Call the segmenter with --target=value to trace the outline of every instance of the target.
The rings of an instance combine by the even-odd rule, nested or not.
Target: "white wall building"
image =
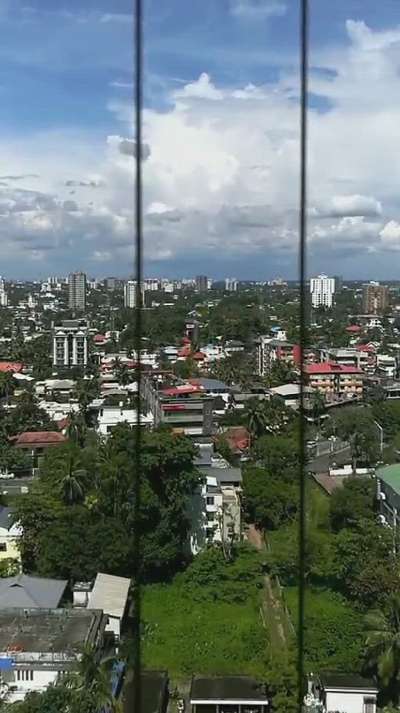
[[[305,699],[304,711],[327,713],[376,713],[377,699],[378,690],[374,681],[367,679],[355,674],[332,673],[314,677],[308,683],[308,694]]]
[[[88,323],[84,320],[65,320],[57,324],[52,324],[53,332],[53,365],[60,367],[86,366],[88,362]]]
[[[23,700],[28,693],[35,692],[42,693],[52,684],[56,683],[65,671],[74,670],[78,666],[84,646],[93,646],[95,650],[102,648],[104,631],[107,621],[102,611],[85,609],[73,609],[11,608],[0,611],[0,693],[6,696],[7,702],[12,703]]]
[[[128,280],[124,286],[124,306],[127,308],[134,308],[137,306],[138,296],[137,282],[134,280]],[[142,306],[144,305],[144,293],[145,289],[142,284],[141,290],[141,294]]]
[[[241,514],[239,497],[236,488],[232,486],[220,486],[215,476],[207,476],[200,490],[192,499],[190,515],[191,523],[190,547],[193,554],[197,554],[209,543],[221,543],[240,539],[241,533]]]
[[[225,290],[231,292],[236,292],[238,289],[238,280],[235,278],[225,278]]]
[[[137,422],[137,413],[136,409],[128,408],[124,408],[121,401],[121,405],[117,406],[103,406],[99,409],[97,430],[98,434],[105,437],[108,436],[117,425],[122,423],[126,423],[130,426],[136,426]],[[153,418],[150,413],[145,415],[141,414],[140,422],[142,426],[151,427],[153,424]]]
[[[335,279],[322,274],[316,277],[310,279],[310,289],[312,304],[314,308],[324,307],[329,308],[333,307],[333,302],[335,290]]]

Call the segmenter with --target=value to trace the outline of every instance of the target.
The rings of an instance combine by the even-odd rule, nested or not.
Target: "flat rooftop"
[[[195,676],[192,680],[190,698],[192,702],[225,701],[243,701],[255,703],[268,703],[268,699],[265,688],[265,685],[248,676],[221,676],[209,677]]]
[[[141,671],[141,690],[140,694],[141,700],[141,713],[163,713],[168,683],[168,675],[166,671]],[[123,696],[123,709],[124,713],[132,713],[134,702],[134,683],[132,679],[132,673],[126,678]]]
[[[376,470],[376,476],[381,480],[388,485],[400,496],[400,462],[399,464],[395,464],[381,467]]]
[[[10,608],[0,610],[0,652],[15,652],[22,656],[26,653],[55,654],[73,653],[81,649],[84,644],[94,642],[100,628],[105,620],[102,611],[98,610],[78,609],[35,609]]]

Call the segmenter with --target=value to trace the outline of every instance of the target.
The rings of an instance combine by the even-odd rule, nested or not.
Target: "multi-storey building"
[[[375,315],[384,313],[388,306],[388,301],[389,295],[388,286],[379,284],[379,282],[371,282],[363,286],[363,310],[365,314],[373,314]]]
[[[268,374],[273,363],[278,360],[286,363],[295,365],[299,363],[300,351],[298,346],[286,341],[264,336],[261,336],[257,346],[257,352],[258,374],[263,377]]]
[[[75,366],[82,367],[86,366],[88,361],[88,342],[89,326],[86,320],[66,320],[52,324],[53,344],[53,366],[66,368]]]
[[[191,554],[196,554],[208,544],[217,543],[228,547],[232,542],[240,540],[241,534],[241,511],[239,493],[235,487],[219,484],[217,478],[212,475],[207,475],[200,489],[193,497],[191,503],[190,519],[192,523],[190,540]]]
[[[65,672],[78,669],[84,647],[90,647],[95,652],[101,652],[104,644],[104,632],[108,619],[101,610],[67,608],[63,609],[25,608],[7,608],[0,611],[0,684],[2,693],[6,695],[8,702],[12,703],[23,700],[27,694],[34,692],[41,693],[61,679]]]
[[[138,304],[138,289],[136,280],[130,280],[125,283],[124,289],[124,306],[127,308],[135,308]],[[144,287],[142,284],[140,293],[141,297],[141,306],[143,306],[145,301],[144,294]]]
[[[238,280],[235,278],[225,278],[225,290],[231,292],[236,292],[238,289]]]
[[[207,395],[206,390],[199,385],[188,383],[177,383],[172,386],[164,387],[159,385],[156,377],[148,377],[144,382],[144,398],[153,416],[155,426],[162,424],[170,426],[174,432],[193,437],[210,436],[213,432],[213,408],[214,398]]]
[[[332,309],[335,290],[335,279],[329,277],[324,274],[322,274],[316,277],[310,279],[310,289],[312,305],[315,308],[323,307]]]
[[[82,272],[74,272],[69,274],[68,279],[69,308],[73,310],[85,310],[86,306],[86,274]]]
[[[353,366],[347,366],[333,362],[320,362],[322,363],[305,364],[303,369],[305,377],[306,385],[315,388],[325,396],[326,400],[330,400],[350,398],[361,398],[363,393],[363,373],[360,368]]]
[[[204,275],[197,275],[195,279],[195,286],[197,291],[200,292],[206,292],[208,289],[208,277]]]

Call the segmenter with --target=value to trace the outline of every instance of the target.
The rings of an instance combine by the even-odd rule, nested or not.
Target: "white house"
[[[72,671],[78,667],[84,645],[93,646],[95,650],[102,651],[104,631],[107,619],[101,610],[78,609],[8,608],[0,611],[0,693],[5,695],[8,702],[13,703],[24,699],[29,692],[43,692],[50,684],[54,684],[64,672]]]
[[[241,513],[239,496],[236,488],[231,485],[220,485],[215,475],[206,475],[201,488],[192,498],[189,516],[191,521],[190,547],[192,554],[197,554],[209,543],[222,543],[240,539],[241,533]]]
[[[98,415],[98,422],[97,431],[100,435],[105,436],[109,435],[118,424],[126,423],[130,426],[136,426],[137,422],[137,413],[136,409],[129,408],[125,408],[122,403],[118,406],[107,406],[103,405],[100,409]],[[152,416],[149,412],[148,414],[142,414],[140,418],[141,424],[143,426],[151,427],[154,421]]]
[[[323,713],[376,713],[377,698],[378,690],[374,681],[355,674],[332,673],[316,676],[309,679],[308,694],[305,699],[304,711]]]
[[[22,527],[17,523],[13,523],[13,511],[11,508],[0,506],[0,561],[6,559],[12,559],[21,561],[21,557],[18,545],[19,540],[22,534]]]

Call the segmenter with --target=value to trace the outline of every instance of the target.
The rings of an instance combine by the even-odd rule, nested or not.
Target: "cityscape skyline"
[[[209,0],[206,7],[186,7],[176,0],[160,13],[156,3],[146,3],[143,178],[144,196],[145,270],[158,273],[219,272],[243,277],[284,274],[293,280],[297,277],[299,137],[298,17],[295,5],[274,0]],[[128,263],[134,266],[132,198],[134,144],[132,106],[132,18],[129,0],[114,2],[112,14],[106,1],[70,3],[68,12],[45,0],[33,0],[28,8],[19,2],[2,4],[0,20],[3,31],[2,121],[0,195],[1,270],[29,277],[56,269],[61,263],[67,273],[75,268],[78,255],[81,269],[92,274],[105,266],[107,272],[117,272]],[[346,280],[362,274],[377,279],[385,278],[400,247],[400,211],[396,191],[398,167],[392,156],[400,113],[397,89],[400,34],[392,3],[385,3],[385,12],[378,13],[374,3],[353,0],[328,9],[311,2],[309,181],[308,255],[310,270],[319,273],[327,262],[333,272],[343,272]]]

